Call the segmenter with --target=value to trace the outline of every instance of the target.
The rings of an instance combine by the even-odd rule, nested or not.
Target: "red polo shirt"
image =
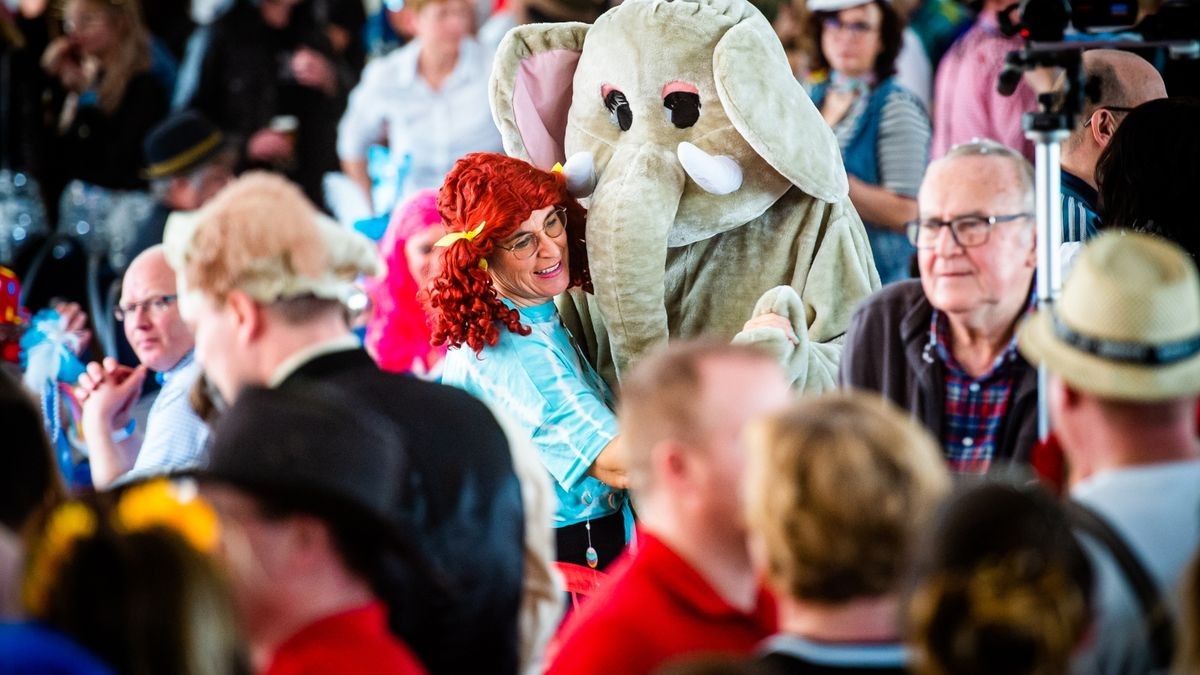
[[[381,603],[373,603],[321,619],[303,628],[289,638],[277,649],[263,675],[346,675],[366,673],[393,675],[425,675],[425,669],[404,643],[390,633],[387,626],[386,611]]]
[[[776,631],[775,603],[765,591],[760,590],[755,609],[748,615],[730,606],[695,569],[654,536],[639,532],[639,549],[615,563],[604,586],[567,621],[557,639],[558,647],[549,657],[548,675],[601,675],[650,673],[667,662],[704,653],[748,654],[764,639]]]

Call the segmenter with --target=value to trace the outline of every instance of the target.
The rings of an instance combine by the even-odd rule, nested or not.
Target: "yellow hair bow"
[[[551,172],[556,173],[564,173],[564,168],[562,164],[556,162],[554,166],[551,168]]]
[[[470,241],[477,237],[483,231],[487,221],[483,221],[475,228],[469,231],[463,232],[452,232],[447,234],[438,240],[434,245],[436,247],[448,247],[458,240],[463,239]]]

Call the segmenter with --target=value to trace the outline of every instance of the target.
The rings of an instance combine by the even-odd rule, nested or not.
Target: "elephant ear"
[[[494,120],[502,135],[503,144],[508,154],[543,168],[565,161],[564,140],[568,113],[573,95],[573,80],[589,25],[575,22],[522,25],[510,30],[497,49],[490,85],[490,96]]]
[[[728,30],[715,47],[713,57],[714,76],[717,93],[733,126],[768,164],[804,192],[827,203],[839,203],[848,193],[848,184],[837,139],[791,71],[779,40],[765,19],[756,11]]]

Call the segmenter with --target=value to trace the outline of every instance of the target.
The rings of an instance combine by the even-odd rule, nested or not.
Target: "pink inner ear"
[[[568,110],[572,99],[574,74],[580,55],[578,51],[559,49],[536,54],[523,60],[519,66],[514,87],[513,104],[517,129],[534,165],[547,169],[557,162],[565,162],[564,141]]]
[[[684,81],[676,80],[668,83],[662,89],[661,97],[663,98],[672,93],[679,92],[683,92],[695,94],[699,93],[696,86]]]

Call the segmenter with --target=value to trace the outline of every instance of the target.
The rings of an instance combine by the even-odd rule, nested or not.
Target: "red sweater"
[[[404,643],[390,633],[387,626],[386,611],[381,603],[374,603],[329,616],[306,626],[289,638],[277,649],[263,675],[356,675],[362,673],[374,673],[382,675],[425,675],[425,669]]]
[[[566,621],[558,640],[558,650],[549,656],[548,675],[601,675],[650,673],[667,662],[704,653],[746,654],[776,630],[775,603],[765,591],[760,591],[756,607],[749,615],[728,605],[696,570],[655,537],[641,532],[638,549],[614,564],[603,588]]]

